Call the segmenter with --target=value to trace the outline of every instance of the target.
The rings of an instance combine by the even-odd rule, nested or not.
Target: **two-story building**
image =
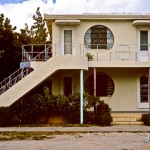
[[[52,94],[63,94],[67,96],[75,92],[80,92],[81,96],[81,110],[83,103],[83,93],[87,92],[92,95],[99,96],[100,100],[104,100],[109,105],[112,110],[112,114],[114,123],[131,124],[138,123],[142,113],[148,112],[150,107],[150,87],[149,89],[150,67],[150,14],[121,14],[98,14],[54,15],[44,14],[49,33],[52,39],[52,45],[45,45],[43,52],[39,53],[34,51],[34,45],[29,45],[32,50],[26,50],[26,46],[23,46],[23,61],[21,64],[21,68],[19,71],[19,78],[14,75],[0,84],[1,91],[0,100],[0,106],[9,106],[43,81],[46,81],[48,87],[51,91]],[[23,75],[22,80],[20,79],[20,75]],[[29,69],[30,66],[33,70]]]

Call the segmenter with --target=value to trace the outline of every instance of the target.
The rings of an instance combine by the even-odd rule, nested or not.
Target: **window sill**
[[[149,107],[149,103],[139,103],[138,106],[139,109],[148,109]]]

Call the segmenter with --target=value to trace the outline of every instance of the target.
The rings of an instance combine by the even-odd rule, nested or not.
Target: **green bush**
[[[37,123],[37,118],[39,115],[46,114],[47,112],[47,101],[44,100],[44,96],[43,96],[39,94],[35,94],[31,96],[26,96],[21,100],[15,103],[12,107],[13,110],[15,115],[18,117],[13,119],[16,120],[20,120],[20,123],[27,124]]]
[[[38,94],[29,95],[22,98],[22,100],[17,101],[12,107],[15,116],[13,119],[14,122],[19,123],[26,124],[30,124],[35,123],[33,124],[39,123],[40,117],[45,116],[44,124],[45,123],[46,123],[48,119],[49,116],[58,115],[62,115],[66,117],[67,122],[72,124],[75,123],[80,123],[80,93],[75,93],[67,97],[63,95],[59,95],[55,96],[53,95],[45,96]],[[98,101],[98,98],[85,93],[84,96],[84,123],[88,123],[102,125],[110,125],[112,120],[110,113],[111,108],[110,110],[109,106],[102,101]],[[89,109],[93,107],[94,103],[98,104],[95,113],[89,111]]]
[[[145,125],[146,125],[150,126],[150,114],[142,114],[142,118],[141,118]]]
[[[73,93],[73,94],[68,96],[69,107],[68,110],[67,115],[66,115],[69,122],[70,123],[80,123],[80,93]],[[88,123],[86,122],[90,123],[92,119],[93,116],[91,112],[88,111],[89,108],[93,107],[94,103],[93,104],[93,99],[94,97],[89,95],[88,93],[84,93],[83,97],[84,101],[83,112],[84,110],[84,123]]]
[[[97,105],[95,117],[94,123],[98,125],[105,126],[110,126],[112,121],[111,112],[110,114],[111,109],[110,109],[108,104],[104,103],[104,101],[99,101],[98,105]]]
[[[66,110],[67,112],[69,108],[69,104],[68,99],[66,96],[62,95],[54,96],[55,95],[51,95],[47,97],[45,97],[45,99],[47,102],[47,111],[49,115],[55,115],[64,114],[62,115],[66,114]]]
[[[11,109],[8,107],[0,107],[0,126],[2,127],[7,126],[11,126],[12,124],[13,113]]]

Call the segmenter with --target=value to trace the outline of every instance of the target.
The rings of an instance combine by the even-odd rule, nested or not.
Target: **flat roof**
[[[84,19],[88,19],[93,20],[91,19],[95,20],[94,19],[98,20],[105,19],[112,19],[127,20],[125,19],[134,20],[138,19],[143,20],[150,20],[150,13],[140,14],[142,13],[137,14],[139,13],[101,13],[97,14],[89,13],[85,13],[83,14],[44,14],[44,18],[47,19],[53,20],[60,19],[82,19],[80,20]]]

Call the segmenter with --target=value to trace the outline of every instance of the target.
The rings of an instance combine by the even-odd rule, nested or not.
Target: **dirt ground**
[[[41,140],[27,140],[7,141],[0,141],[0,150],[150,150],[150,134],[146,133],[132,133],[122,132],[116,133],[118,132],[113,132],[111,133],[91,133],[79,134],[71,135],[67,134],[63,135],[53,135],[53,138],[49,139]]]

